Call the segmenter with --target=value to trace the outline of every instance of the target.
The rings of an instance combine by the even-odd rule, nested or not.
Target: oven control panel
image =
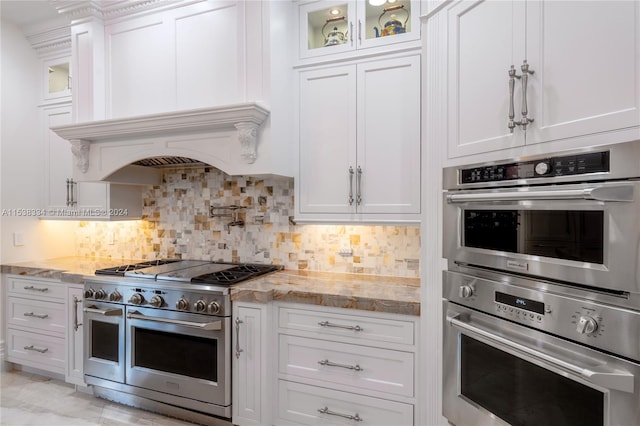
[[[493,182],[544,177],[552,177],[606,172],[610,171],[609,151],[588,153],[565,156],[552,157],[528,161],[514,162],[461,169],[459,174],[460,184]]]

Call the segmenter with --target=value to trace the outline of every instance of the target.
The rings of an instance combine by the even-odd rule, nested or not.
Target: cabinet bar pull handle
[[[349,24],[350,28],[349,30],[350,36],[350,41],[352,47],[353,45],[353,40],[354,42],[353,35],[353,26],[354,28],[353,22],[350,22]]]
[[[78,304],[82,301],[79,299],[74,295],[73,298],[74,308],[74,330],[77,331],[80,325],[81,327],[82,325],[83,324],[78,322]]]
[[[352,167],[350,165],[349,170],[349,193],[348,202],[350,206],[353,205],[354,200],[353,195],[353,181],[354,171]]]
[[[356,203],[357,205],[361,205],[362,199],[362,193],[361,189],[362,185],[362,170],[361,166],[357,167],[356,188]]]
[[[32,317],[41,319],[45,319],[48,318],[48,314],[40,315],[34,314],[34,312],[27,312],[23,314],[26,317]]]
[[[317,410],[319,413],[336,416],[341,417],[346,419],[360,422],[364,420],[359,416],[358,412],[354,415],[349,415],[331,411],[325,406],[326,407]]]
[[[46,288],[40,288],[32,285],[30,286],[25,286],[24,289],[25,290],[37,291],[42,292],[48,292],[49,289],[45,287]]]
[[[527,95],[528,79],[529,75],[535,74],[533,70],[529,70],[529,65],[525,59],[522,66],[521,65],[522,74],[521,78],[522,82],[522,117],[520,121],[514,124],[522,126],[522,130],[526,130],[527,126],[535,120],[528,117]]]
[[[331,323],[327,321],[322,321],[317,324],[321,326],[322,327],[326,327],[339,328],[356,331],[358,332],[363,331],[363,328],[358,325],[354,326],[347,326],[335,324]]]
[[[361,20],[358,20],[358,39],[360,43],[361,45],[362,43],[362,24]]]
[[[66,199],[66,206],[69,207],[70,205],[70,179],[66,179],[66,190],[67,194]]]
[[[521,76],[516,75],[516,71],[514,65],[512,65],[508,71],[509,79],[509,93],[510,97],[509,108],[509,116],[508,127],[511,133],[513,133],[517,123],[514,122],[515,115],[514,106],[514,98],[515,78],[520,79]]]
[[[73,206],[77,204],[77,201],[75,200],[74,193],[74,186],[77,185],[77,181],[76,183],[73,179],[69,179],[70,197],[70,206]]]
[[[22,349],[26,350],[38,352],[43,354],[47,352],[48,350],[48,348],[39,349],[39,348],[34,347],[34,345],[29,345],[31,346],[26,346]]]
[[[244,350],[240,348],[239,340],[240,334],[240,326],[243,322],[238,316],[235,321],[236,335],[236,352],[235,354],[237,359],[241,358],[240,357],[241,352]]]
[[[349,365],[336,363],[332,362],[327,359],[323,360],[318,361],[318,364],[325,366],[336,367],[338,367],[356,371],[363,371],[363,367],[362,369],[358,364],[354,365]]]

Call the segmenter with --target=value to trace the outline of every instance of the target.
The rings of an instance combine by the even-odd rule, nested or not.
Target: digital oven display
[[[499,292],[495,292],[495,302],[504,304],[518,308],[543,315],[545,311],[544,308],[544,303],[503,293]]]

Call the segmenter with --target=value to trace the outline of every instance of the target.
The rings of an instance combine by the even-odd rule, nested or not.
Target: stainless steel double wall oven
[[[235,264],[177,260],[162,260],[128,265],[96,271],[96,277],[85,282],[84,321],[85,336],[84,362],[85,382],[93,386],[96,396],[205,424],[230,425],[231,411],[231,306],[228,286],[281,268],[273,265]]]
[[[515,160],[444,169],[444,233],[443,252],[449,263],[443,278],[444,311],[443,414],[455,425],[511,424],[516,425],[640,425],[640,273],[640,141]]]

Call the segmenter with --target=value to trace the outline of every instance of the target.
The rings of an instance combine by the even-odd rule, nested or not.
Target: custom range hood
[[[281,175],[272,161],[275,154],[269,140],[261,141],[264,131],[263,123],[268,119],[269,110],[255,101],[246,103],[114,119],[78,123],[50,128],[56,134],[70,142],[74,159],[74,179],[81,181],[104,181],[128,183],[156,184],[160,173],[158,167],[192,164],[205,164],[213,166],[230,175]]]

